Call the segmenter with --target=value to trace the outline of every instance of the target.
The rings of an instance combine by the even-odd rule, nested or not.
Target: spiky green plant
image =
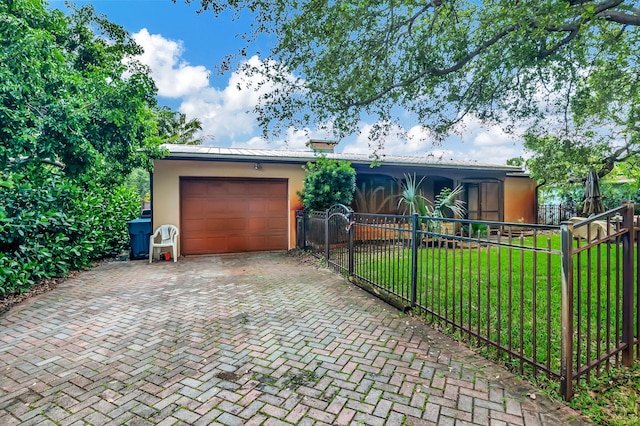
[[[464,201],[457,199],[463,193],[464,189],[460,184],[455,189],[443,188],[432,203],[426,199],[419,188],[424,179],[424,177],[418,181],[415,172],[413,175],[405,174],[405,179],[403,183],[398,208],[404,203],[405,207],[404,212],[410,214],[416,213],[420,216],[424,217],[447,218],[447,212],[451,212],[454,217],[464,217],[466,210],[464,205]],[[426,228],[431,232],[440,234],[442,226],[442,221],[426,221]],[[423,230],[424,220],[418,219],[418,228]],[[433,238],[437,241],[437,236]]]
[[[458,199],[458,196],[464,192],[464,188],[460,185],[453,189],[443,188],[439,194],[435,198],[433,207],[429,213],[429,216],[442,218],[446,217],[445,214],[447,210],[451,211],[454,217],[462,217],[466,214],[466,210],[464,201]]]
[[[402,190],[400,195],[400,199],[398,203],[398,209],[403,204],[405,205],[405,209],[404,213],[412,214],[416,213],[420,216],[428,216],[427,200],[423,195],[419,188],[423,181],[424,177],[418,181],[415,172],[413,175],[405,174],[405,179],[402,185]]]
[[[445,218],[447,211],[450,211],[454,217],[463,217],[466,213],[464,202],[457,197],[464,192],[464,188],[459,185],[455,189],[443,188],[432,203],[428,201],[419,188],[423,181],[424,177],[418,181],[415,172],[413,175],[405,174],[405,179],[402,185],[402,189],[398,206],[405,205],[404,213],[412,214],[416,213],[421,216]]]

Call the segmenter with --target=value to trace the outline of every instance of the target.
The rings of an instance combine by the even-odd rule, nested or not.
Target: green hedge
[[[106,188],[93,185],[81,185],[66,178],[54,168],[16,172],[0,173],[0,298],[10,293],[26,291],[39,280],[67,275],[69,271],[85,269],[91,266],[95,260],[115,255],[128,245],[129,238],[126,221],[135,218],[139,212],[139,200],[135,192],[123,186],[115,186]]]

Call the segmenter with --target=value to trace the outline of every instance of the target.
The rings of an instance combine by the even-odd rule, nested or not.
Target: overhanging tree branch
[[[346,105],[347,108],[352,107],[361,107],[372,103],[386,95],[388,93],[398,88],[410,85],[427,76],[444,76],[460,70],[467,64],[489,47],[495,44],[515,29],[515,26],[511,26],[506,29],[498,33],[467,54],[451,66],[446,68],[427,68],[419,74],[409,79],[389,85],[377,94],[361,101],[354,101]]]
[[[628,14],[616,11],[605,11],[598,14],[597,16],[605,19],[609,21],[625,25],[636,26],[640,26],[640,13],[636,12],[636,14]]]
[[[553,25],[548,25],[543,28],[549,32],[568,32],[568,34],[551,47],[541,47],[537,55],[537,59],[544,59],[556,53],[562,48],[569,45],[580,33],[589,18],[581,15],[585,5],[593,4],[593,15],[596,19],[600,18],[624,25],[635,25],[640,26],[640,13],[633,9],[635,15],[612,10],[622,4],[625,0],[611,0],[600,3],[595,3],[591,0],[573,0],[568,3],[576,9],[576,15],[580,17],[573,22],[559,26]],[[518,28],[514,25],[506,28],[481,44],[475,49],[465,55],[449,67],[441,68],[427,68],[410,78],[394,83],[389,84],[380,90],[377,94],[361,100],[353,100],[345,105],[346,108],[366,106],[379,100],[389,93],[397,89],[415,84],[419,80],[429,76],[440,77],[457,72],[463,68],[474,59],[503,39]],[[404,26],[412,26],[417,18],[428,11],[431,7],[441,5],[431,2],[420,9],[408,19],[396,25],[395,29]],[[530,27],[538,27],[536,21],[531,19]]]

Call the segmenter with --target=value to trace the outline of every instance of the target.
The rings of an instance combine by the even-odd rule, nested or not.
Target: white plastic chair
[[[152,263],[155,248],[172,247],[172,254],[174,262],[177,262],[177,239],[179,232],[177,226],[166,224],[158,227],[150,238],[149,249],[149,263]],[[157,237],[160,237],[160,242],[156,242]]]

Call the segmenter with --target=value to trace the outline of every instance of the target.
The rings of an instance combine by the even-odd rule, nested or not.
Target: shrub
[[[303,191],[298,193],[303,203],[305,209],[314,211],[325,210],[337,203],[348,205],[352,202],[353,196],[355,189],[356,173],[349,162],[329,159],[321,155],[315,163],[308,162],[303,168],[307,173],[303,181]]]
[[[134,192],[122,186],[107,188],[96,186],[83,187],[71,181],[55,170],[46,168],[34,169],[27,168],[23,171],[2,173],[0,183],[0,296],[15,292],[25,291],[43,279],[67,275],[69,271],[89,268],[95,260],[114,255],[128,244],[128,233],[126,221],[136,216],[139,206],[138,198]]]

